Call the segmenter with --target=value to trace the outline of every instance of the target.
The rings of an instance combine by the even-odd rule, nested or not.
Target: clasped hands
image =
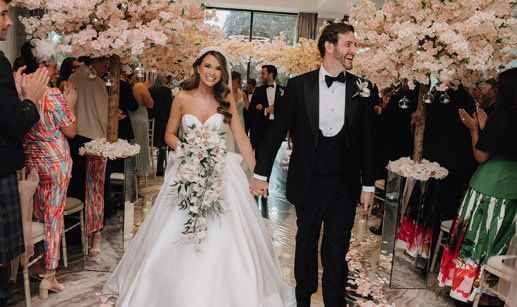
[[[260,180],[256,178],[253,178],[252,182],[250,184],[250,193],[254,196],[262,196],[265,198],[267,198],[268,185],[267,181]]]

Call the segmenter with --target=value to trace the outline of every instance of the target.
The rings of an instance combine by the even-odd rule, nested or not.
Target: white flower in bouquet
[[[194,244],[194,250],[200,251],[202,239],[207,236],[207,220],[219,218],[224,212],[222,205],[222,183],[221,179],[225,164],[226,150],[223,134],[207,126],[202,126],[198,129],[194,123],[188,133],[184,134],[179,140],[176,151],[177,159],[173,182],[171,186],[173,192],[177,194],[179,202],[178,209],[186,211],[188,216],[185,225],[183,240]]]

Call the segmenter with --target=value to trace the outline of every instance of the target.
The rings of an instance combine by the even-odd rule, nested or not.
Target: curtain
[[[297,31],[297,42],[301,37],[311,39],[315,39],[316,37],[316,27],[318,18],[318,14],[316,13],[306,13],[302,12],[298,14]]]

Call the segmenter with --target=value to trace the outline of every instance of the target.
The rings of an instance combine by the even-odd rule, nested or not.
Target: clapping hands
[[[49,79],[46,68],[39,68],[33,73],[29,75],[23,74],[22,73],[25,67],[21,67],[15,74],[15,84],[17,79],[21,86],[20,86],[23,97],[32,101],[35,103],[42,97],[46,89]]]
[[[77,92],[74,85],[72,81],[67,81],[64,88],[63,94],[65,98],[66,102],[70,109],[74,109],[77,99]]]

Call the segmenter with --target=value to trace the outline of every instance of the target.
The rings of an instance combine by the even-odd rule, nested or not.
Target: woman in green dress
[[[456,299],[462,301],[472,300],[479,291],[479,278],[489,257],[506,253],[509,244],[515,233],[515,224],[517,216],[517,92],[515,88],[517,81],[517,67],[500,73],[498,80],[498,89],[495,110],[488,118],[482,109],[472,118],[463,109],[459,110],[460,119],[471,132],[474,156],[480,164],[469,183],[469,188],[464,197],[442,257],[440,272],[438,278],[441,285],[451,286],[451,296]]]

